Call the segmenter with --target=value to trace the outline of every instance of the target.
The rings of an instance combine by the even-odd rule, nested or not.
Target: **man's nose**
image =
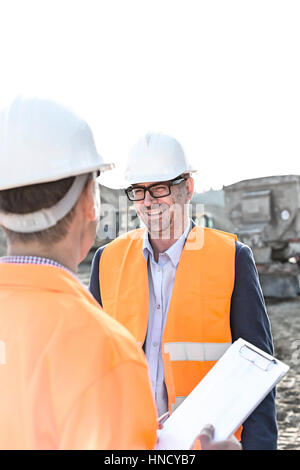
[[[156,198],[152,197],[149,191],[147,190],[145,190],[145,192],[144,205],[149,206],[151,206],[154,202],[155,204]]]

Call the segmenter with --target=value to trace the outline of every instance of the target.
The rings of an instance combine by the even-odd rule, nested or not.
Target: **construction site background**
[[[290,370],[277,387],[277,413],[279,437],[278,450],[300,450],[300,418],[299,414],[300,406],[300,295],[292,298],[277,299],[265,297],[267,309],[270,320],[274,342],[275,356],[290,366]],[[129,230],[139,226],[139,222],[135,214],[133,207],[128,205],[122,191],[115,191],[101,186],[102,218],[101,234],[105,236],[96,240],[95,244],[84,261],[79,265],[78,276],[81,282],[87,287],[89,282],[91,262],[96,249],[100,246],[110,241],[115,231],[115,237],[121,231]],[[228,215],[225,205],[225,190],[210,190],[202,193],[196,193],[191,201],[193,207],[202,207],[200,214],[193,212],[193,217],[197,223],[229,232],[235,232],[235,227]],[[6,253],[6,247],[3,234],[0,228],[0,257]],[[120,196],[123,206],[120,212]]]

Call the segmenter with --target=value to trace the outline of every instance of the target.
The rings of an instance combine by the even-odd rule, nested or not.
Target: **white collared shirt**
[[[149,367],[152,386],[159,416],[168,410],[168,400],[166,388],[164,381],[164,369],[162,357],[162,339],[174,283],[177,268],[185,242],[191,226],[190,220],[180,238],[167,250],[163,253],[159,253],[159,258],[157,264],[154,258],[154,254],[146,230],[143,243],[143,254],[147,262],[148,268],[149,300],[149,314],[147,334],[145,345],[145,352]]]

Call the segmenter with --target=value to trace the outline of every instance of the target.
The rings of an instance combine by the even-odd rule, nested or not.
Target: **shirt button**
[[[157,307],[157,309],[160,309],[160,304],[158,304]]]
[[[159,273],[161,271],[160,267],[158,267],[157,270]]]
[[[157,342],[153,342],[153,346],[156,347],[158,346],[158,343]]]

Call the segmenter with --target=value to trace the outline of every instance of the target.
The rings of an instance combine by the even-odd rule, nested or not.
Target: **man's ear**
[[[194,192],[194,179],[191,177],[190,177],[186,180],[187,186],[187,192],[188,200],[190,201],[192,199]]]
[[[99,216],[100,208],[100,194],[99,187],[98,183],[94,180],[89,180],[82,194],[82,199],[83,209],[85,214],[90,221],[94,221],[98,220]]]

